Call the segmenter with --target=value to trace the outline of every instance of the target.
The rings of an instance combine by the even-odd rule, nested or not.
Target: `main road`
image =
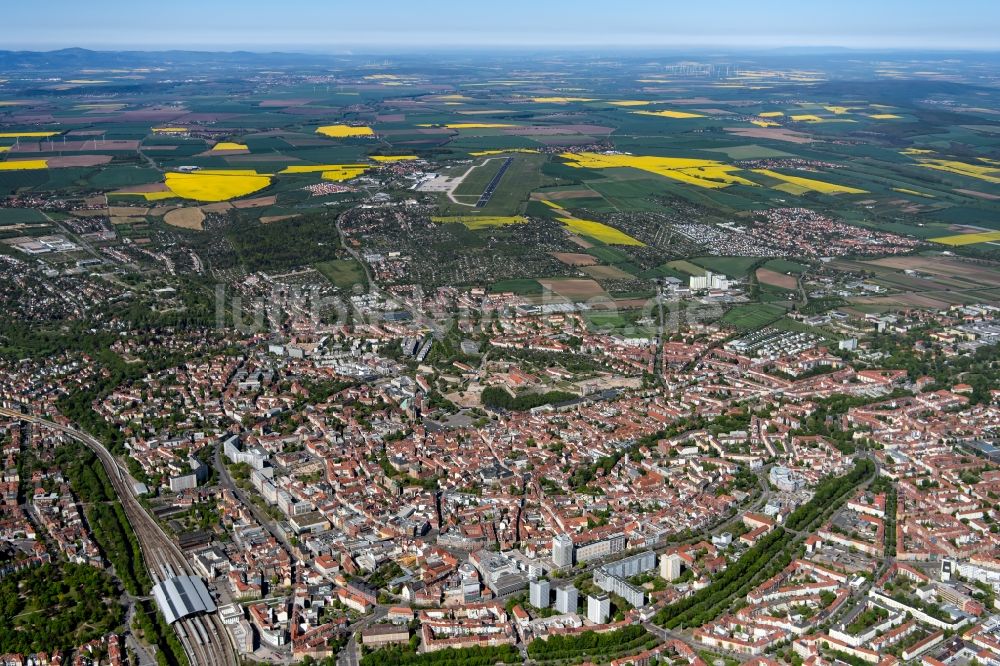
[[[139,543],[147,569],[159,580],[175,575],[194,575],[189,563],[177,545],[165,533],[139,502],[124,470],[100,441],[87,433],[49,420],[0,407],[0,415],[21,420],[62,433],[88,447],[98,456],[118,496],[129,523]],[[179,621],[173,625],[184,648],[189,662],[194,666],[234,666],[239,663],[227,633],[216,613],[200,617],[192,617]]]

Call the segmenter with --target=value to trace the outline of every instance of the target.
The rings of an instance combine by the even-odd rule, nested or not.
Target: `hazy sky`
[[[425,49],[443,47],[531,46],[536,47],[636,46],[665,48],[695,46],[729,47],[838,46],[861,48],[1000,49],[1000,0],[362,0],[38,0],[34,2],[4,2],[3,19],[5,30],[0,49],[48,49],[75,46],[90,48],[187,48],[322,51],[332,52]]]

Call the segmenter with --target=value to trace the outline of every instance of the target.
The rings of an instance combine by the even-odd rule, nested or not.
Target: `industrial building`
[[[707,290],[714,290],[727,291],[730,287],[729,281],[726,275],[720,274],[715,274],[707,270],[703,276],[691,276],[689,279],[689,287],[692,291]]]

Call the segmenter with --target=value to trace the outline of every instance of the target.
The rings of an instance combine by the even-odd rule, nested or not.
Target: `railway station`
[[[193,576],[177,576],[164,580],[153,587],[153,596],[169,624],[193,615],[216,612],[216,606],[209,593],[208,589],[200,578]]]

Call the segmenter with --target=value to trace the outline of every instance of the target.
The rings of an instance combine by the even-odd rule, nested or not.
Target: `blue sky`
[[[6,2],[3,12],[5,28],[0,49],[46,49],[76,46],[91,48],[196,48],[346,52],[423,50],[428,48],[514,46],[548,47],[623,46],[669,48],[697,46],[724,47],[840,46],[860,48],[1000,49],[1000,0],[643,0],[367,0],[42,0],[35,2]]]

